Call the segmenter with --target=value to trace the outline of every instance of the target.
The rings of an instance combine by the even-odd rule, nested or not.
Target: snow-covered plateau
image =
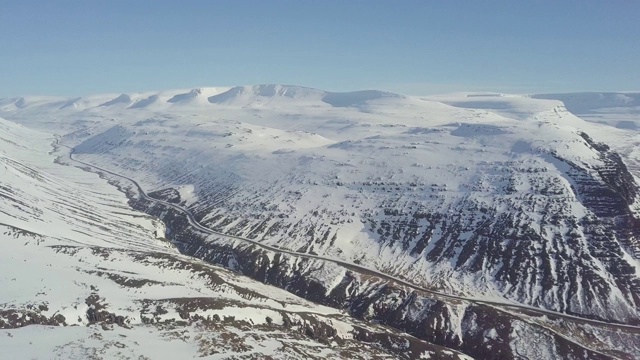
[[[257,85],[69,98],[31,97],[0,99],[0,206],[2,290],[0,297],[0,343],[18,357],[129,357],[294,358],[457,358],[640,358],[640,95],[631,93],[596,93],[517,95],[474,93],[413,97],[378,91],[338,93],[295,86]]]

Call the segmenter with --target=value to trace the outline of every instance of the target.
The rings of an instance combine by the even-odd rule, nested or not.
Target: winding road
[[[479,305],[487,305],[506,310],[524,311],[529,314],[559,318],[596,326],[613,328],[640,334],[640,326],[610,322],[585,318],[540,308],[518,303],[510,303],[449,294],[428,289],[396,277],[365,266],[337,259],[306,253],[298,252],[267,245],[255,240],[218,232],[206,227],[197,221],[191,211],[181,206],[148,196],[139,184],[134,179],[77,159],[73,157],[75,149],[65,145],[59,144],[57,145],[70,149],[69,156],[70,160],[96,170],[131,182],[137,189],[140,196],[146,200],[167,206],[185,214],[190,224],[196,229],[206,234],[229,238],[245,242],[269,251],[298,257],[325,261],[337,264],[357,272],[370,274],[384,280],[394,282],[414,290],[430,294],[436,297],[468,302]]]

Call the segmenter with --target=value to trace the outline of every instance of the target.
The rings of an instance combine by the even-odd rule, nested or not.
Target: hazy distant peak
[[[530,97],[537,99],[550,99],[562,101],[570,112],[580,113],[601,108],[628,107],[640,106],[640,93],[612,92],[580,92],[578,93],[535,94]]]
[[[406,98],[405,96],[394,93],[375,90],[361,90],[363,91],[345,92],[340,92],[328,93],[323,97],[322,101],[335,107],[349,107],[362,105],[369,101],[385,98],[398,98],[396,99]]]
[[[301,103],[315,102],[319,105],[326,104],[335,107],[354,107],[362,105],[369,101],[384,98],[404,98],[404,96],[393,93],[375,90],[368,90],[349,92],[328,92],[323,90],[299,86],[271,84],[262,84],[264,85],[242,86],[234,87],[223,93],[208,98],[210,103],[218,104],[239,105],[246,105],[269,102],[279,99],[290,101],[298,101]]]
[[[232,88],[225,92],[209,97],[208,102],[216,104],[225,104],[234,103],[238,101],[253,102],[260,99],[277,98],[304,99],[312,98],[317,99],[321,98],[326,92],[316,89],[297,86],[272,84],[264,84],[262,85],[238,86]]]
[[[126,94],[121,94],[121,95],[98,106],[109,106],[113,105],[124,104],[128,105],[132,103],[132,97]]]
[[[204,87],[202,88],[194,88],[187,92],[177,94],[167,100],[167,102],[176,104],[179,103],[191,103],[195,101],[207,103],[207,97],[215,95],[220,93],[223,89],[211,87]]]

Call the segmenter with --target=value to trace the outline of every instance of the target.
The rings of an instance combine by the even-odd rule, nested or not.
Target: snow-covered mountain
[[[268,246],[335,259],[344,265],[262,251],[239,238],[198,234],[181,215],[130,194],[132,206],[162,219],[171,230],[168,236],[181,253],[223,265],[312,300],[346,310],[360,318],[377,320],[435,343],[479,357],[527,355],[536,358],[613,356],[621,341],[632,344],[622,356],[639,356],[640,343],[632,326],[616,336],[605,329],[560,317],[533,320],[524,312],[508,313],[491,306],[448,300],[392,284],[348,266],[357,265],[407,281],[428,290],[486,301],[519,304],[603,322],[640,325],[640,229],[639,134],[633,126],[575,116],[570,95],[459,94],[421,98],[376,91],[337,93],[294,86],[260,85],[228,88],[208,88],[151,93],[102,95],[73,99],[33,97],[0,100],[0,116],[23,125],[59,135],[61,144],[73,147],[76,159],[134,179],[151,195],[185,206],[204,225],[219,233],[254,240]],[[515,340],[525,334],[537,339],[535,349]],[[76,218],[61,214],[60,221],[76,223]],[[127,182],[112,176],[123,188]]]
[[[311,303],[274,287],[264,285],[224,269],[181,255],[165,238],[166,228],[162,222],[130,208],[123,193],[93,173],[59,163],[56,159],[63,150],[52,135],[28,129],[0,118],[0,241],[2,248],[0,255],[0,330],[0,341],[4,356],[16,359],[119,359],[140,358],[159,359],[201,357],[215,359],[242,358],[416,358],[431,355],[454,359],[466,357],[456,351],[431,344],[385,326],[358,322],[336,309]]]

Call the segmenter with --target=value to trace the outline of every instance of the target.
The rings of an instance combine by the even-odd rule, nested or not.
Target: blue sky
[[[640,90],[640,1],[543,0],[405,1],[376,0],[364,1],[301,0],[293,1],[141,1],[0,0],[0,96],[38,94],[74,96],[105,92],[128,92],[182,88],[270,83],[302,85],[335,91],[378,89],[418,95],[459,91],[546,92]]]

